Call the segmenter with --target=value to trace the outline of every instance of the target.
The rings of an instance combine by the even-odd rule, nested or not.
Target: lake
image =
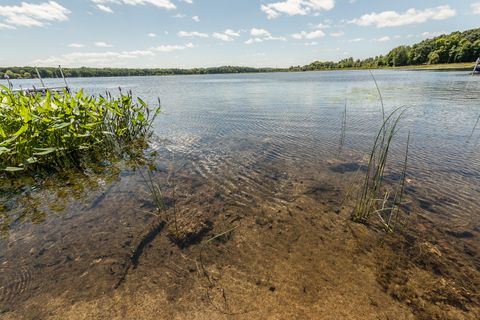
[[[162,112],[155,123],[150,153],[158,172],[155,176],[168,190],[174,175],[178,200],[173,197],[180,215],[197,219],[212,236],[228,229],[236,223],[263,225],[258,215],[268,212],[282,212],[292,204],[315,211],[315,206],[348,215],[348,204],[337,202],[349,195],[350,186],[357,183],[356,176],[365,164],[375,138],[382,124],[382,103],[371,75],[368,71],[333,71],[328,72],[208,75],[188,76],[89,78],[66,79],[71,88],[96,95],[108,92],[129,91],[153,105],[161,98]],[[43,310],[43,302],[48,301],[49,310],[65,310],[65,306],[104,295],[123,284],[135,292],[131,283],[150,277],[156,266],[168,256],[146,252],[145,265],[130,275],[136,267],[124,263],[140,235],[150,227],[156,217],[144,213],[153,209],[139,170],[132,169],[127,162],[115,163],[114,169],[103,169],[72,176],[76,183],[67,179],[35,185],[13,184],[2,192],[3,209],[0,213],[3,236],[0,240],[0,312],[15,312],[28,318]],[[476,126],[480,111],[480,79],[463,72],[404,71],[374,70],[373,74],[378,84],[386,115],[399,107],[407,107],[392,145],[387,166],[387,181],[395,181],[401,175],[409,131],[410,137],[408,158],[406,195],[413,225],[421,216],[427,234],[434,225],[439,231],[434,235],[462,235],[471,246],[477,247],[480,232],[480,124]],[[13,80],[15,87],[30,87],[34,80]],[[66,299],[57,306],[50,299],[53,294]],[[46,84],[60,85],[61,79],[45,79]],[[156,245],[171,248],[166,237]],[[180,299],[189,296],[176,292],[173,296]],[[448,238],[436,238],[438,243],[449,242]],[[306,194],[309,198],[308,203],[301,203]]]

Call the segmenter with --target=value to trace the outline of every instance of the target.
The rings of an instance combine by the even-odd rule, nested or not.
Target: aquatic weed
[[[402,173],[402,177],[396,188],[394,198],[391,197],[391,190],[382,187],[387,161],[391,146],[392,140],[398,131],[397,127],[406,109],[402,107],[393,111],[384,121],[375,139],[370,155],[368,165],[363,184],[360,190],[356,204],[352,214],[353,221],[363,223],[368,223],[372,215],[377,216],[385,229],[389,231],[393,231],[398,223],[404,193],[410,138],[410,132],[407,141],[407,145]]]
[[[133,99],[131,91],[124,95],[120,90],[120,95],[116,98],[108,93],[104,96],[95,97],[84,94],[83,89],[74,94],[67,91],[61,93],[46,91],[44,95],[40,93],[15,92],[4,86],[0,86],[0,171],[13,172],[26,172],[47,169],[59,170],[77,165],[83,156],[94,157],[98,154],[112,153],[119,154],[130,150],[129,146],[135,143],[142,143],[150,136],[153,122],[160,111],[160,105],[152,110],[141,98]]]

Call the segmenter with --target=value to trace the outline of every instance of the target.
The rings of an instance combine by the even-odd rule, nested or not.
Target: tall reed
[[[165,202],[165,192],[161,185],[155,181],[151,168],[147,168],[146,175],[140,170],[140,175],[141,175],[153,201],[156,211],[155,215],[162,220],[169,224],[173,221],[174,230],[173,235],[174,240],[180,238],[180,232],[178,223],[178,219],[176,207],[176,196],[175,192],[176,188],[175,181],[175,177],[173,177],[172,182],[171,195],[173,203],[172,211],[168,209]]]
[[[340,156],[341,153],[344,145],[345,143],[346,134],[347,120],[347,99],[345,99],[344,108],[342,115],[342,121],[340,137],[338,152],[338,156]]]
[[[400,213],[400,207],[403,199],[407,167],[410,138],[410,133],[408,136],[404,162],[402,173],[402,177],[396,189],[393,200],[389,188],[383,188],[384,175],[391,146],[394,137],[398,131],[398,125],[406,109],[403,107],[395,110],[386,118],[376,136],[372,149],[370,153],[368,165],[363,184],[360,190],[356,204],[352,214],[352,219],[357,222],[366,223],[370,221],[372,215],[377,216],[380,222],[386,230],[393,231],[397,224]]]

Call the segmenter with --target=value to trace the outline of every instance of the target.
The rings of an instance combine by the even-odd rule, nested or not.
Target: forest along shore
[[[460,32],[456,32],[446,35],[441,35],[430,39],[426,39],[413,45],[403,45],[395,48],[386,54],[364,59],[356,59],[352,57],[335,62],[329,61],[316,61],[304,66],[293,66],[285,68],[256,68],[241,66],[225,66],[206,68],[181,69],[177,68],[136,68],[132,69],[126,68],[64,68],[65,77],[100,77],[123,76],[150,76],[173,75],[216,74],[243,73],[289,72],[336,70],[378,69],[396,67],[412,69],[424,69],[441,70],[448,69],[472,71],[476,61],[480,56],[480,28]],[[0,80],[6,76],[12,79],[30,79],[36,77],[36,70],[32,67],[0,67]],[[57,78],[61,76],[56,68],[40,67],[39,71],[41,78]]]

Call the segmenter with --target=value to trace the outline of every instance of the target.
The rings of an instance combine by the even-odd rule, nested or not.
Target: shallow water
[[[177,158],[188,157],[194,161],[199,175],[218,180],[220,188],[229,188],[229,181],[240,173],[249,176],[248,163],[261,156],[266,162],[278,157],[293,166],[298,163],[337,158],[342,125],[342,113],[347,102],[347,119],[344,148],[361,156],[367,154],[382,120],[381,105],[370,73],[361,71],[256,74],[160,77],[71,79],[70,84],[74,89],[83,88],[88,92],[97,94],[120,87],[148,100],[153,105],[160,96],[164,112],[156,124],[156,132],[170,150],[175,152]],[[424,193],[425,201],[434,203],[449,222],[467,225],[477,220],[480,213],[479,188],[480,168],[480,128],[471,135],[480,111],[480,80],[463,72],[375,71],[387,113],[401,106],[410,107],[402,123],[403,130],[398,137],[398,146],[393,150],[394,160],[402,161],[407,130],[411,130],[412,142],[410,150],[409,173]],[[252,151],[249,155],[239,152],[246,147]],[[253,190],[262,180],[251,181]]]
[[[181,206],[179,211],[200,210],[207,211],[211,203],[205,200],[211,197],[240,212],[259,205],[279,208],[296,196],[295,182],[321,177],[329,184],[311,189],[311,193],[327,191],[328,197],[338,197],[337,189],[346,189],[352,174],[362,163],[382,122],[381,104],[370,73],[362,71],[328,72],[112,78],[67,79],[73,90],[82,88],[90,94],[101,94],[107,90],[115,92],[119,86],[153,104],[161,97],[163,112],[156,123],[153,149],[158,149],[159,172],[177,171]],[[18,195],[5,200],[2,219],[3,237],[0,241],[0,304],[6,311],[7,306],[54,287],[56,282],[76,277],[70,284],[73,291],[86,283],[83,296],[105,291],[121,276],[124,261],[135,239],[149,225],[150,219],[139,211],[152,210],[140,176],[123,164],[118,164],[115,170],[79,177],[74,185],[67,181],[41,187],[34,191],[25,186]],[[381,92],[386,114],[401,106],[409,107],[401,123],[402,128],[393,144],[389,174],[393,177],[400,174],[408,130],[411,134],[408,171],[409,195],[422,209],[422,214],[437,223],[456,230],[479,231],[480,201],[480,127],[471,134],[480,113],[480,79],[461,72],[374,71]],[[345,142],[340,146],[343,112],[346,103],[347,108]],[[107,264],[111,270],[101,277],[94,273]],[[14,81],[15,85],[30,86],[31,80]],[[59,85],[59,81],[45,81]]]

